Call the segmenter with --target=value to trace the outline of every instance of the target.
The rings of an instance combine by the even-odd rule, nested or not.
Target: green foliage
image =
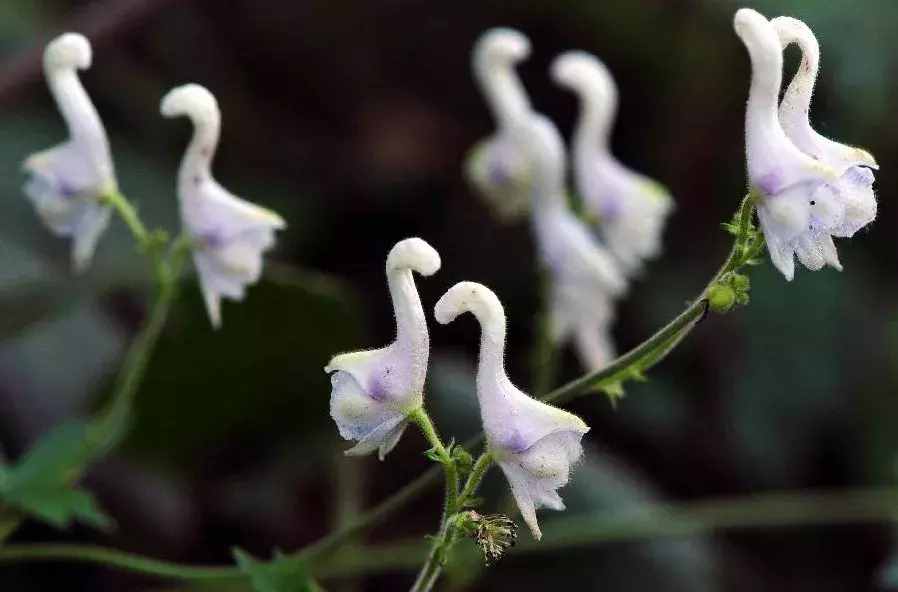
[[[275,551],[273,559],[268,562],[258,560],[243,550],[235,547],[233,554],[239,567],[249,578],[256,592],[315,592],[321,589],[312,579],[305,562],[284,557],[279,551]]]
[[[93,453],[87,425],[78,421],[60,425],[45,436],[15,466],[0,468],[0,498],[4,503],[57,527],[67,527],[75,520],[100,528],[109,528],[112,524],[111,519],[100,509],[92,495],[73,485]]]

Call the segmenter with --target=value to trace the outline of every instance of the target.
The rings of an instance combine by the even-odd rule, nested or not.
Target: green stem
[[[445,498],[444,517],[453,514],[457,511],[458,479],[457,468],[448,450],[441,440],[431,419],[423,407],[419,407],[408,415],[409,420],[418,425],[428,442],[431,446],[444,470],[446,490]]]
[[[172,579],[191,580],[222,580],[243,579],[243,574],[237,567],[201,566],[189,566],[150,558],[113,549],[89,545],[49,544],[19,544],[0,547],[0,563],[69,561],[100,564],[126,571]]]
[[[129,229],[136,240],[142,248],[146,248],[149,244],[151,240],[151,235],[140,219],[136,209],[126,197],[118,191],[114,191],[104,195],[103,200],[115,209],[118,214]]]
[[[477,459],[459,497],[459,504],[461,509],[467,503],[476,492],[484,476],[492,465],[493,459],[492,455],[488,452],[484,452]]]
[[[531,363],[533,375],[531,385],[532,396],[541,396],[549,391],[554,381],[558,363],[558,348],[552,339],[550,327],[550,318],[548,302],[548,283],[543,274],[540,280],[540,309],[536,325]]]
[[[167,320],[173,302],[177,294],[177,279],[184,261],[184,247],[179,245],[173,250],[168,265],[164,266],[164,272],[160,275],[158,292],[145,324],[129,348],[124,363],[116,381],[112,397],[108,405],[92,423],[90,437],[92,441],[92,458],[97,458],[115,447],[125,435],[131,420],[134,400],[150,359]]]
[[[707,500],[682,504],[646,504],[599,514],[580,515],[553,519],[552,533],[538,543],[524,541],[512,550],[511,554],[531,554],[598,544],[700,535],[717,531],[806,525],[889,522],[898,523],[898,487],[881,487],[838,490],[783,491]],[[244,575],[238,568],[227,566],[192,566],[157,560],[104,547],[66,544],[14,544],[0,548],[0,563],[67,561],[100,564],[121,570],[170,579],[223,582],[244,579]],[[423,557],[418,539],[381,546],[347,548],[313,565],[313,574],[319,577],[345,577],[414,569]]]
[[[409,419],[418,425],[431,445],[444,469],[445,477],[445,500],[439,530],[433,541],[430,554],[412,588],[411,592],[424,592],[430,590],[439,575],[453,537],[452,533],[451,522],[458,510],[458,475],[456,465],[450,453],[442,442],[429,416],[423,408],[420,407],[409,415]]]

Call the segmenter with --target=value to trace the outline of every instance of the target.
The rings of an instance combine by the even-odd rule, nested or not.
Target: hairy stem
[[[151,240],[151,235],[142,222],[136,210],[129,200],[122,194],[116,191],[108,193],[103,196],[103,200],[111,206],[116,212],[129,229],[141,248],[146,248]]]

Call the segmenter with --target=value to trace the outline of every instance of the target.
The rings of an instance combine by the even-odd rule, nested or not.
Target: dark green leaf
[[[295,559],[285,558],[276,552],[274,558],[270,561],[260,561],[241,549],[235,547],[233,554],[240,569],[248,576],[256,592],[314,592],[320,589],[311,578],[306,563]]]
[[[16,464],[5,468],[0,476],[0,499],[7,504],[56,527],[66,527],[76,520],[100,528],[109,528],[113,523],[99,507],[91,494],[74,486],[74,483],[83,471],[91,456],[91,448],[86,424],[79,422],[69,422],[51,430]]]

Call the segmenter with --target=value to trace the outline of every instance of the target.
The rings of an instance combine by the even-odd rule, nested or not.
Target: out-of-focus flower
[[[380,461],[395,446],[408,424],[408,415],[421,406],[429,356],[429,338],[426,320],[413,278],[413,270],[425,276],[433,275],[441,266],[439,254],[421,238],[408,238],[396,244],[387,256],[386,273],[397,324],[397,337],[393,343],[380,349],[346,353],[333,357],[324,371],[332,374],[331,414],[343,439],[358,441],[356,445],[347,451],[347,455],[365,455],[377,450]]]
[[[161,101],[161,114],[166,117],[187,116],[191,121],[195,131],[181,163],[178,179],[178,191],[182,224],[193,242],[193,256],[207,309],[212,325],[217,328],[221,325],[220,303],[222,297],[240,301],[244,297],[245,287],[258,281],[263,267],[263,253],[274,245],[274,231],[285,228],[286,224],[278,214],[234,196],[224,188],[211,175],[211,164],[219,139],[221,117],[216,99],[208,90],[198,84],[189,84],[172,89]]]
[[[673,209],[673,202],[666,190],[658,183],[623,166],[610,152],[610,137],[617,111],[618,91],[614,81],[604,64],[591,54],[580,51],[573,51],[561,55],[554,61],[551,70],[554,81],[575,92],[580,98],[580,114],[573,138],[573,154],[576,185],[588,215],[597,222],[600,233],[607,245],[627,272],[639,271],[644,260],[658,255],[661,249],[661,237],[666,219]]]
[[[535,114],[516,125],[510,135],[525,156],[531,172],[530,199],[533,205],[532,220],[538,250],[548,279],[550,328],[551,337],[557,344],[573,338],[579,356],[586,368],[597,369],[605,365],[614,355],[608,334],[610,323],[614,320],[613,299],[626,292],[626,280],[611,254],[597,242],[586,225],[570,209],[564,192],[565,158],[563,143],[555,126],[543,116]]]
[[[832,237],[849,237],[876,217],[876,205],[872,172],[864,166],[836,167],[824,160],[816,160],[813,154],[806,153],[788,138],[780,122],[777,103],[782,79],[782,44],[773,25],[759,13],[751,9],[740,9],[734,17],[734,28],[748,50],[752,65],[752,77],[746,111],[746,148],[749,183],[756,200],[759,219],[773,263],[789,281],[794,277],[794,255],[810,270],[817,270],[826,265],[842,269]]]
[[[466,161],[465,169],[467,178],[479,194],[501,218],[511,220],[527,213],[529,206],[527,187],[529,178],[526,162],[521,156],[519,148],[509,137],[509,131],[519,119],[531,116],[531,107],[525,91],[515,71],[516,64],[530,56],[530,41],[520,32],[504,28],[496,28],[485,32],[476,43],[472,57],[472,65],[474,76],[492,113],[498,129],[494,134],[474,146]]]
[[[535,512],[540,506],[562,511],[565,506],[556,490],[568,483],[571,467],[582,454],[581,438],[590,429],[579,417],[530,397],[512,384],[505,373],[504,364],[506,321],[503,306],[494,293],[482,284],[461,281],[440,298],[435,308],[436,320],[445,325],[464,312],[471,312],[481,325],[481,342],[476,384],[482,420],[489,449],[504,473],[523,518],[536,539],[542,538]]]
[[[91,45],[85,37],[76,33],[66,33],[56,38],[45,49],[43,63],[47,82],[66,123],[70,136],[68,140],[54,147],[32,155],[25,160],[23,168],[29,177],[24,190],[42,220],[54,234],[72,238],[72,262],[76,271],[82,271],[89,265],[99,240],[108,225],[112,208],[103,202],[103,196],[117,191],[117,184],[106,133],[98,114],[80,81],[77,71],[89,68],[92,60]]]

